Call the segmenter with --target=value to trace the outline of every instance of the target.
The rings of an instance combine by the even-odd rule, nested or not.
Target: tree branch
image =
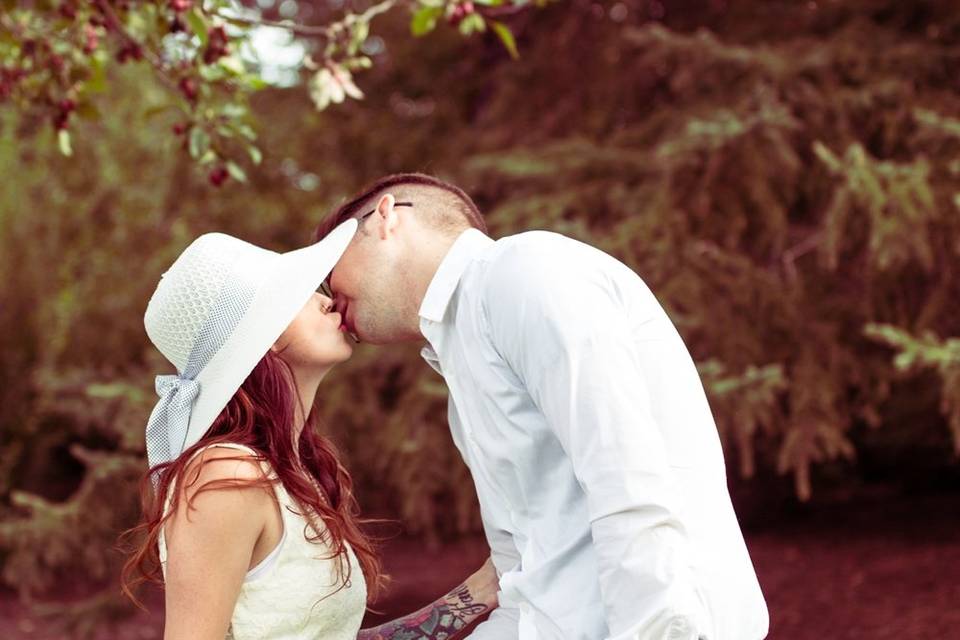
[[[179,94],[180,91],[177,85],[167,73],[159,57],[157,56],[129,33],[113,9],[108,0],[95,0],[95,3],[101,11],[111,27],[117,31],[120,36],[130,44],[136,46],[143,54],[146,59],[154,68],[162,81],[175,93]]]
[[[309,36],[320,36],[331,39],[344,30],[358,22],[368,21],[381,14],[385,13],[401,3],[401,0],[385,0],[370,7],[361,14],[349,14],[343,20],[326,25],[305,25],[289,20],[271,20],[259,17],[233,16],[224,15],[218,12],[211,12],[208,14],[229,22],[250,26],[266,26],[284,29],[298,35]]]
[[[527,4],[523,5],[506,4],[498,6],[475,5],[475,11],[488,18],[496,18],[515,15],[529,9],[533,5]]]

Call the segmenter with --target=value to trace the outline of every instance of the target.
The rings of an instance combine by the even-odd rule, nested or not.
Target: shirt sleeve
[[[593,544],[598,562],[600,587],[611,640],[696,639],[701,636],[696,623],[703,610],[691,576],[687,534],[680,518],[684,506],[674,484],[663,437],[655,419],[636,344],[649,319],[628,314],[622,272],[613,277],[619,264],[535,250],[513,250],[504,254],[490,269],[484,300],[494,346],[521,381],[571,461],[577,479],[586,494]],[[557,585],[558,589],[576,590],[576,585]]]

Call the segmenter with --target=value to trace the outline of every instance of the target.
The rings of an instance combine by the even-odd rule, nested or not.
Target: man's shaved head
[[[428,175],[417,173],[401,173],[383,177],[372,183],[326,218],[318,227],[315,234],[315,240],[321,239],[345,220],[361,216],[374,208],[380,197],[387,193],[393,194],[397,201],[414,202],[417,216],[422,216],[422,223],[441,232],[455,233],[473,227],[487,234],[487,226],[479,210],[471,198],[458,187]]]

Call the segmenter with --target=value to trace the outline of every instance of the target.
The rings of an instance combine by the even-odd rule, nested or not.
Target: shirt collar
[[[470,262],[481,252],[495,241],[477,229],[468,229],[458,237],[441,262],[427,290],[419,311],[419,316],[424,319],[436,323],[442,322],[447,308],[459,283],[460,279]]]

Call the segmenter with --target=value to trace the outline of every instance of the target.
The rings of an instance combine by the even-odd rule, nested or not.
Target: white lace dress
[[[349,586],[340,588],[336,570],[339,560],[327,558],[329,552],[326,546],[308,541],[305,534],[306,521],[281,483],[275,483],[275,490],[281,509],[284,531],[280,542],[270,555],[247,573],[234,609],[226,640],[356,640],[366,605],[366,586],[360,566],[351,549],[348,554],[352,569]],[[159,554],[165,576],[167,554],[164,534],[161,529],[159,540]],[[218,444],[212,446],[224,446],[254,453],[248,447],[235,444]],[[165,510],[169,508],[170,499],[168,495]]]

